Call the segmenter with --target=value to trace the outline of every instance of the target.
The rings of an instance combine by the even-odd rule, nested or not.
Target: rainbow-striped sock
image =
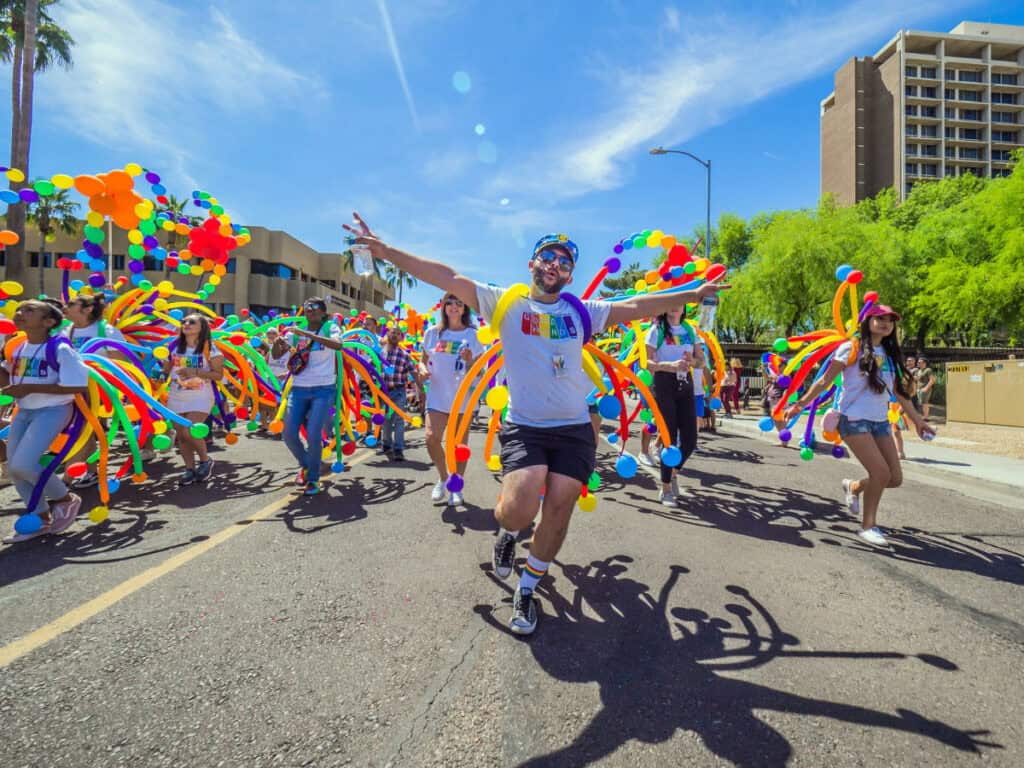
[[[530,554],[522,571],[518,587],[521,590],[532,592],[536,586],[546,573],[549,567],[550,563],[541,561]]]

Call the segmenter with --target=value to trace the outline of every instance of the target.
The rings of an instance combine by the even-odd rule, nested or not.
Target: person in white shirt
[[[477,338],[477,328],[472,323],[470,308],[454,294],[447,294],[442,302],[440,323],[425,330],[422,346],[422,360],[427,370],[430,384],[426,399],[426,448],[440,476],[432,491],[432,500],[435,504],[449,502],[453,507],[463,504],[462,492],[452,491],[449,500],[445,485],[448,478],[443,439],[455,395],[468,369],[485,350]],[[458,465],[458,474],[464,475],[465,463]]]
[[[171,349],[171,354],[163,364],[164,372],[169,375],[167,407],[195,424],[204,423],[212,410],[215,400],[214,387],[223,377],[224,358],[213,344],[210,324],[204,315],[192,314],[182,319],[177,339]],[[186,467],[178,482],[183,486],[208,480],[212,474],[213,461],[209,458],[205,439],[192,436],[190,428],[175,425],[176,441]]]
[[[274,326],[267,330],[260,348],[264,355],[268,366],[278,385],[282,385],[288,374],[287,362],[292,352],[290,345],[284,335]],[[261,403],[259,408],[260,414],[260,421],[259,432],[265,433],[277,410],[277,406],[273,404],[265,404]]]
[[[42,472],[40,458],[47,453],[52,442],[72,421],[75,394],[85,394],[88,384],[88,371],[78,354],[68,343],[52,335],[63,320],[62,312],[51,303],[28,299],[20,303],[13,317],[16,328],[26,334],[26,340],[0,368],[0,387],[3,393],[17,400],[18,410],[11,424],[7,439],[8,471],[19,495],[28,508]],[[26,510],[42,518],[42,527],[28,533],[15,533],[3,540],[7,542],[22,541],[42,534],[63,532],[73,523],[81,505],[81,498],[70,492],[58,472],[52,472],[46,482],[35,508]]]
[[[860,344],[858,358],[848,361],[854,344],[848,341],[838,347],[825,373],[784,413],[788,421],[814,402],[842,374],[842,388],[838,405],[838,432],[869,476],[860,480],[842,480],[846,505],[852,514],[862,513],[862,528],[857,534],[863,541],[876,546],[887,546],[887,541],[876,523],[877,510],[884,490],[902,485],[902,469],[888,418],[890,401],[896,400],[923,440],[931,439],[935,434],[910,402],[909,373],[905,366],[896,331],[900,315],[887,305],[875,304],[867,312],[860,326]]]
[[[560,549],[582,487],[592,474],[596,460],[596,440],[586,400],[593,386],[583,369],[582,355],[585,338],[602,332],[606,327],[659,314],[685,303],[697,303],[727,286],[709,282],[695,291],[658,295],[639,295],[620,302],[583,301],[562,291],[571,281],[579,256],[577,246],[563,234],[544,235],[535,245],[528,263],[531,279],[528,295],[508,295],[505,289],[472,281],[445,264],[406,253],[381,241],[356,212],[354,225],[344,226],[356,236],[353,243],[366,246],[374,257],[394,264],[398,269],[456,296],[499,330],[509,393],[508,415],[501,432],[503,476],[501,497],[494,514],[500,527],[494,549],[494,575],[504,580],[512,574],[517,534],[531,525],[538,512],[538,503],[544,490],[541,522],[535,527],[529,555],[513,597],[513,608],[509,628],[514,634],[529,635],[537,628],[537,613],[534,591]]]

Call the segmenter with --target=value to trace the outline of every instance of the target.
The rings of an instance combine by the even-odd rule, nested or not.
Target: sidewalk
[[[955,446],[965,441],[942,438],[940,425],[939,434],[933,442],[925,443],[914,437],[906,437],[905,451],[908,457],[903,463],[905,476],[926,481],[962,492],[970,496],[1020,509],[1024,508],[1021,491],[1024,491],[1024,460],[966,451]],[[744,414],[729,419],[719,416],[718,427],[719,432],[753,435],[772,443],[779,444],[775,432],[762,432],[759,427],[760,416]],[[825,460],[820,453],[815,456],[815,461]]]

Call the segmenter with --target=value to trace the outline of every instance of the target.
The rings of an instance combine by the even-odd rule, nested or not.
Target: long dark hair
[[[449,297],[459,299],[452,294],[447,294],[442,298],[441,319],[441,331],[449,330],[449,319],[445,310],[445,303]],[[463,325],[469,328],[476,327],[472,321],[472,313],[470,307],[464,303],[461,319]]]
[[[859,368],[868,375],[868,384],[873,391],[880,394],[886,390],[886,386],[881,376],[881,370],[874,353],[870,328],[871,317],[865,317],[860,326],[860,336],[861,344],[859,356]],[[896,392],[903,397],[910,398],[909,391],[906,384],[911,375],[906,368],[898,337],[895,321],[890,335],[882,338],[881,345],[895,373],[894,382]]]
[[[102,315],[106,306],[106,300],[104,294],[94,294],[89,296],[79,296],[67,303],[67,306],[78,305],[89,312],[89,316],[90,324],[98,322]]]
[[[197,353],[201,353],[205,354],[210,345],[211,337],[211,330],[208,320],[203,315],[196,314],[188,316],[184,319],[195,318],[199,319],[200,329],[200,333],[197,340],[195,349]],[[183,354],[188,346],[186,338],[182,326],[179,331],[176,343],[176,353]]]
[[[663,341],[673,339],[670,322],[668,318],[668,313],[666,312],[658,316],[656,321],[661,331]],[[685,309],[680,318],[680,327],[685,325],[686,314]]]

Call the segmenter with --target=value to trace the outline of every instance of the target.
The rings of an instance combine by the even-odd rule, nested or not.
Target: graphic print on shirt
[[[204,369],[204,358],[202,354],[182,354],[174,353],[172,356],[172,371],[176,371],[181,368]],[[174,386],[178,389],[198,389],[203,387],[204,383],[201,379],[196,378],[192,378],[182,381],[179,377],[175,376],[174,381]]]
[[[441,353],[450,354],[455,354],[459,353],[464,342],[460,341],[449,341],[447,342],[439,340],[437,344],[433,347],[432,353],[437,354]]]
[[[577,338],[579,334],[576,323],[571,315],[554,315],[524,311],[522,315],[521,330],[524,335],[533,336],[558,341]]]
[[[17,356],[14,361],[12,375],[20,379],[31,378],[48,378],[49,368],[47,361],[43,358],[32,358]]]

